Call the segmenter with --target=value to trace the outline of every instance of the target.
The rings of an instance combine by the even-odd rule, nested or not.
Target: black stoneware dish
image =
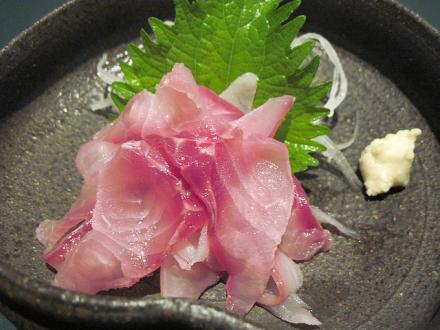
[[[80,145],[106,123],[106,119],[88,110],[92,99],[103,87],[96,77],[96,63],[105,51],[112,58],[137,36],[149,17],[172,18],[173,8],[171,1],[154,0],[110,0],[106,1],[74,0],[55,11],[24,32],[0,52],[0,179],[0,310],[20,328],[47,329],[97,327],[109,328],[250,329],[288,329],[296,327],[278,320],[257,306],[244,320],[221,311],[224,297],[222,284],[208,290],[199,302],[159,299],[156,275],[131,289],[114,291],[92,297],[55,288],[48,284],[53,274],[40,259],[42,248],[35,239],[34,231],[38,223],[45,218],[58,218],[67,210],[82,184],[74,165],[74,157]],[[409,187],[375,199],[350,191],[344,181],[331,166],[325,165],[300,176],[313,202],[357,230],[362,238],[357,242],[334,233],[335,242],[331,252],[320,254],[310,262],[302,264],[305,280],[301,295],[323,322],[322,329],[421,329],[430,322],[440,303],[440,276],[439,169],[440,105],[438,94],[440,83],[440,33],[393,0],[305,0],[300,11],[308,16],[307,30],[322,33],[337,46],[349,80],[349,95],[342,107],[334,133],[335,140],[344,141],[352,131],[353,108],[359,110],[360,130],[356,143],[345,153],[354,167],[362,148],[374,138],[405,128],[420,127],[424,133],[417,145],[416,158]],[[311,327],[295,326],[301,330]]]

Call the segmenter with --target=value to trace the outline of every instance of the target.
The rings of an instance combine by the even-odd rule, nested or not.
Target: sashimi
[[[279,248],[291,258],[298,261],[311,259],[316,253],[330,249],[332,242],[331,234],[321,226],[314,216],[306,194],[303,189],[300,182],[292,175],[293,185],[295,187],[294,202],[290,220],[281,244]]]
[[[93,294],[104,290],[131,286],[160,268],[161,294],[165,297],[198,298],[206,288],[226,277],[227,309],[241,315],[247,313],[257,301],[286,319],[313,324],[318,322],[304,307],[295,293],[302,283],[301,269],[290,259],[305,260],[330,247],[331,237],[315,219],[299,181],[292,175],[287,147],[272,137],[294,103],[294,97],[284,96],[271,99],[254,111],[246,112],[255,94],[256,80],[251,74],[239,79],[221,97],[205,87],[197,85],[191,72],[182,64],[176,64],[172,71],[163,77],[154,94],[144,91],[135,96],[118,119],[104,128],[80,149],[75,163],[85,182],[78,200],[60,221],[45,220],[37,230],[37,237],[47,247],[43,259],[57,271],[53,284],[68,289]],[[283,311],[288,301],[291,306],[295,305],[290,314]],[[247,89],[242,98],[236,93],[243,88]],[[236,100],[234,106],[228,99]]]
[[[161,294],[163,297],[184,298],[192,298],[196,299],[210,286],[215,284],[219,281],[219,277],[218,273],[212,270],[204,263],[196,263],[189,269],[182,269],[172,256],[168,256],[166,260],[162,263],[160,271],[160,284]]]

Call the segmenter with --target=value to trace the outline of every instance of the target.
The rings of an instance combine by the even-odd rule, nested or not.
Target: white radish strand
[[[119,81],[120,79],[118,76],[110,72],[104,68],[105,63],[106,65],[107,59],[107,55],[105,52],[99,61],[98,60],[97,69],[97,74],[100,79],[105,83],[109,85],[116,81]]]
[[[333,116],[336,108],[343,102],[347,94],[348,89],[348,85],[346,76],[339,58],[335,50],[328,40],[321,35],[314,33],[307,33],[298,37],[292,42],[291,47],[296,46],[306,41],[310,40],[314,40],[318,41],[320,46],[324,51],[334,66],[333,78],[333,82],[332,87],[329,94],[329,98],[324,106],[330,110],[329,118]]]
[[[249,72],[241,75],[228,86],[220,95],[221,98],[231,103],[237,107],[245,113],[250,112],[252,109],[257,87],[258,77],[254,74]]]
[[[333,161],[335,166],[339,169],[346,179],[350,185],[354,190],[361,189],[363,185],[356,174],[343,153],[341,151],[351,146],[354,142],[357,137],[359,129],[359,116],[356,110],[355,126],[353,134],[351,138],[347,142],[339,144],[334,143],[329,136],[320,136],[314,139],[317,142],[325,146],[327,150],[322,153],[327,159],[329,163]]]
[[[100,94],[98,100],[94,101],[90,104],[90,109],[94,112],[105,109],[110,108],[110,107],[113,108],[113,102],[110,97],[105,97],[101,95]],[[116,114],[117,114],[117,112],[113,112]]]
[[[327,136],[320,136],[314,139],[314,140],[319,143],[325,146],[328,149],[322,153],[327,158],[329,162],[333,161],[334,165],[338,168],[347,180],[351,187],[355,190],[363,188],[361,182],[350,165],[348,161],[341,151],[337,147],[335,143]]]
[[[336,228],[338,231],[350,237],[355,239],[359,239],[359,236],[357,232],[350,228],[344,225],[332,217],[327,214],[316,206],[311,206],[312,212],[313,214],[316,218],[321,224],[329,224]]]
[[[298,324],[298,323],[321,326],[321,322],[313,316],[309,310],[307,310],[307,306],[296,294],[292,294],[286,298],[286,299],[282,304],[274,306],[262,306],[266,309],[272,313],[272,314],[281,319],[288,322]]]
[[[293,41],[291,46],[293,47],[309,40],[314,40],[318,41],[320,46],[327,55],[334,67],[333,76],[333,83],[328,100],[324,106],[330,110],[329,117],[332,117],[337,107],[343,102],[347,95],[348,87],[347,79],[340,60],[334,48],[327,39],[320,35],[315,33],[307,33],[300,36]],[[333,161],[336,167],[340,170],[347,180],[351,187],[355,189],[362,188],[362,184],[344,155],[340,150],[346,149],[354,143],[358,133],[358,115],[356,112],[356,123],[354,132],[352,138],[345,143],[340,144],[336,144],[327,136],[321,136],[314,139],[328,149],[323,154],[329,161]]]
[[[292,323],[302,323],[312,325],[321,325],[320,321],[314,317],[310,311],[309,312],[310,307],[302,301],[297,294],[297,290],[303,285],[303,275],[299,266],[287,256],[281,252],[278,252],[275,259],[274,269],[276,269],[277,285],[276,283],[278,294],[282,297],[287,296],[281,304],[271,305],[271,301],[270,295],[258,301],[263,307],[282,320]]]
[[[108,58],[107,53],[104,53],[98,62],[97,67],[97,74],[101,81],[110,86],[113,82],[121,80],[117,75],[104,68]],[[103,95],[98,93],[98,100],[93,101],[90,106],[91,110],[94,112],[100,111],[106,109],[112,109],[114,114],[118,114],[113,104],[113,102],[109,94]]]
[[[342,150],[344,150],[348,148],[353,144],[357,137],[359,129],[359,115],[357,109],[355,112],[355,125],[353,133],[351,138],[347,141],[343,143],[337,144],[336,145],[337,149]]]

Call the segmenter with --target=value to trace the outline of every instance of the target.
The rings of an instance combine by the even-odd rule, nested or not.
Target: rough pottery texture
[[[25,32],[0,52],[0,101],[1,105],[0,143],[0,310],[20,328],[76,328],[86,324],[90,327],[144,328],[148,327],[202,329],[311,329],[284,323],[256,306],[244,320],[223,312],[224,288],[222,284],[208,290],[199,302],[161,299],[158,294],[157,274],[126,290],[116,290],[93,297],[53,288],[49,283],[54,274],[41,261],[42,248],[35,238],[35,227],[44,218],[58,218],[66,212],[81,187],[81,179],[74,166],[74,158],[79,146],[106,124],[106,119],[90,111],[90,104],[105,88],[96,76],[96,65],[103,52],[108,52],[109,58],[115,58],[137,34],[149,16],[172,19],[173,9],[171,1],[116,1],[94,2],[79,0],[70,2]],[[336,141],[342,142],[349,138],[353,128],[354,110],[359,110],[360,131],[355,144],[345,153],[354,167],[361,151],[371,140],[397,130],[418,127],[424,131],[416,147],[416,158],[409,187],[378,198],[368,198],[360,192],[352,192],[336,170],[327,163],[300,176],[312,202],[357,230],[361,237],[359,242],[334,233],[334,245],[330,252],[321,254],[301,266],[304,272],[304,286],[300,293],[323,324],[322,329],[419,329],[425,327],[432,317],[440,301],[440,226],[437,220],[440,194],[438,187],[440,155],[440,120],[437,88],[440,84],[440,38],[438,33],[394,1],[306,0],[301,8],[309,20],[306,30],[319,32],[336,44],[349,80],[349,95],[341,108],[332,134]],[[330,70],[325,61],[320,76],[327,77]]]

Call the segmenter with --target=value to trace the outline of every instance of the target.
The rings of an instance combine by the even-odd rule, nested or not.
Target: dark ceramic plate
[[[79,146],[107,122],[104,118],[91,112],[89,108],[93,92],[102,88],[95,75],[96,63],[104,51],[115,54],[134,38],[149,16],[171,18],[173,11],[170,1],[124,0],[94,1],[80,0],[69,2],[23,33],[0,52],[0,102],[1,108],[0,135],[0,195],[0,309],[21,328],[72,327],[76,325],[130,327],[160,326],[171,328],[223,328],[252,329],[257,326],[273,329],[293,328],[257,307],[243,321],[220,310],[224,296],[222,286],[209,290],[199,302],[159,299],[156,278],[147,279],[133,288],[92,297],[56,289],[48,285],[53,274],[40,260],[42,249],[34,237],[34,229],[42,219],[60,217],[68,208],[81,187],[81,180],[74,167],[74,157]],[[306,281],[301,295],[314,308],[314,312],[323,322],[323,329],[418,329],[427,325],[437,309],[440,299],[440,238],[438,177],[440,160],[439,145],[440,123],[438,93],[440,82],[440,38],[438,33],[415,15],[391,0],[306,0],[301,9],[310,18],[306,30],[322,33],[337,45],[350,83],[349,96],[342,107],[348,110],[358,108],[361,120],[360,133],[356,142],[345,154],[354,166],[362,148],[372,139],[400,129],[418,127],[424,131],[418,146],[410,187],[377,199],[369,199],[359,193],[352,193],[331,166],[324,166],[303,176],[303,182],[314,202],[357,230],[362,237],[359,242],[336,235],[332,250],[302,265]],[[337,141],[350,135],[351,112],[342,110],[335,131]]]

